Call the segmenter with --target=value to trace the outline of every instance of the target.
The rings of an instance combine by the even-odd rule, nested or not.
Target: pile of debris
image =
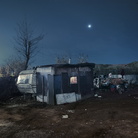
[[[97,89],[106,89],[112,91],[116,91],[120,94],[121,94],[127,90],[128,85],[128,81],[122,78],[114,78],[110,77],[106,78],[96,77],[95,79],[94,77],[93,85],[94,83],[94,88]]]

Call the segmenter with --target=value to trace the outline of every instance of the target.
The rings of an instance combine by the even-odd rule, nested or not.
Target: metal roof
[[[64,68],[68,67],[66,68],[71,67],[89,67],[94,68],[95,67],[95,63],[82,63],[78,64],[57,64],[47,65],[37,66],[34,68],[38,68],[49,67],[60,68]]]

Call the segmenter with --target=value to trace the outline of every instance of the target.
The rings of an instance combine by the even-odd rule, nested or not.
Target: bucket
[[[110,88],[111,92],[114,92],[115,90],[115,85],[111,85]]]

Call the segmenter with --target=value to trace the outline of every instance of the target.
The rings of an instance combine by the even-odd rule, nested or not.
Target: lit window
[[[70,77],[70,84],[77,84],[77,77]]]

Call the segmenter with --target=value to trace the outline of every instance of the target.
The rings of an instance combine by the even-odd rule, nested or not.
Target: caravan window
[[[31,84],[32,76],[32,74],[26,74],[24,75],[19,75],[17,82],[17,84]]]

